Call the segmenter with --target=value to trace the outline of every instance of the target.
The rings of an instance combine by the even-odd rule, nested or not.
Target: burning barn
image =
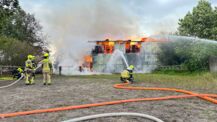
[[[83,67],[89,68],[92,71],[96,72],[100,72],[119,73],[120,72],[127,67],[128,63],[130,66],[131,64],[135,66],[135,71],[138,72],[149,72],[156,68],[157,66],[157,62],[156,53],[157,47],[156,42],[158,42],[157,40],[150,38],[142,38],[142,39],[138,41],[130,40],[110,40],[108,39],[100,41],[90,41],[90,43],[94,43],[96,44],[91,53],[91,55],[85,56],[84,59]]]

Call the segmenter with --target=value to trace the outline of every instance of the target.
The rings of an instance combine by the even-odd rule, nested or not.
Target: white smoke
[[[116,4],[107,0],[90,0],[92,1],[81,0],[80,2],[76,2],[76,5],[73,5],[73,1],[69,2],[67,6],[61,7],[63,9],[52,9],[52,11],[47,12],[47,22],[46,29],[48,33],[48,41],[55,52],[54,56],[58,62],[62,66],[72,66],[76,69],[80,64],[83,56],[91,52],[91,48],[93,47],[94,43],[88,43],[88,41],[104,39],[108,38],[117,39],[126,38],[126,37],[135,35],[139,33],[139,21],[138,17],[129,11],[129,8],[127,8],[117,1]]]
[[[29,6],[34,7],[30,9],[34,13],[36,13],[36,18],[40,20],[45,32],[48,36],[47,40],[51,47],[53,56],[58,63],[62,66],[72,66],[73,70],[77,70],[83,58],[83,56],[91,52],[91,48],[93,48],[94,43],[88,43],[88,41],[95,40],[100,40],[108,38],[115,39],[124,39],[128,37],[132,37],[136,35],[140,35],[142,33],[146,30],[151,32],[157,28],[162,27],[162,23],[159,27],[158,21],[163,21],[159,20],[155,22],[151,21],[146,22],[145,20],[150,20],[145,16],[143,15],[148,14],[147,10],[143,12],[146,14],[140,14],[136,13],[135,8],[143,8],[142,4],[139,5],[140,2],[134,2],[138,4],[128,6],[130,5],[123,4],[128,1],[122,0],[65,0],[62,2],[58,2],[56,0],[52,3],[46,3],[51,1],[45,1],[33,6],[30,3]],[[52,6],[47,6],[48,4],[52,4]]]

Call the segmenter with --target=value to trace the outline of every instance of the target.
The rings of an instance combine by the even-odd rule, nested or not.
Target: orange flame
[[[92,56],[90,55],[88,55],[84,57],[85,62],[90,63],[94,62],[93,61]]]

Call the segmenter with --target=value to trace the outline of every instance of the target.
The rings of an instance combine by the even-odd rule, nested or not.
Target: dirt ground
[[[49,86],[43,86],[41,76],[38,76],[35,85],[27,86],[24,85],[24,80],[15,85],[11,87],[4,89],[0,89],[1,98],[0,101],[0,113],[16,112],[21,111],[38,109],[60,107],[64,106],[77,105],[100,102],[117,100],[133,98],[150,97],[155,97],[173,95],[177,95],[178,93],[167,92],[157,91],[143,91],[121,90],[112,88],[113,84],[119,82],[104,78],[100,79],[93,79],[74,77],[57,77],[53,78],[53,85]],[[182,99],[161,101],[142,102],[130,103],[116,105],[104,106],[92,108],[85,109],[64,111],[60,112],[39,114],[0,119],[0,122],[57,122],[87,115],[98,114],[112,112],[134,112],[143,113],[155,116],[167,122],[217,122],[217,105],[208,102],[197,98],[190,98],[186,99]],[[108,118],[103,118],[90,121],[91,122],[152,122],[149,120],[145,120],[140,118],[130,117],[110,117]],[[143,82],[135,84],[135,86],[143,86],[166,87],[155,83],[155,84]],[[0,81],[0,86],[10,83],[12,81]],[[203,91],[206,93],[208,91]]]

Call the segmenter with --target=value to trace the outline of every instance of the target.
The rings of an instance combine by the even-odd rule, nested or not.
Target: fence
[[[12,74],[13,71],[19,67],[20,66],[4,66],[0,65],[0,75],[11,74]]]
[[[172,65],[170,66],[160,66],[159,65],[158,70],[170,70],[183,71],[187,70],[187,68],[181,65]]]

